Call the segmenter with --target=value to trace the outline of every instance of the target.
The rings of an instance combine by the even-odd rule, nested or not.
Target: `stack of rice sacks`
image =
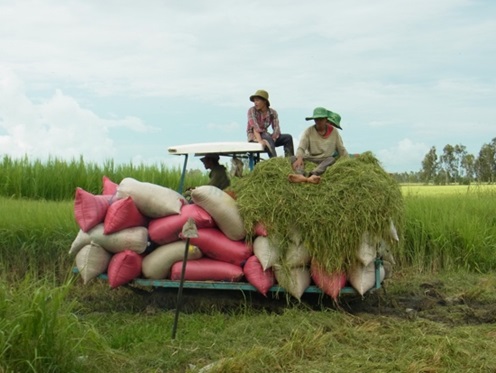
[[[101,274],[107,274],[110,286],[114,288],[138,278],[179,280],[186,247],[186,240],[181,237],[182,228],[190,217],[194,220],[197,228],[198,236],[189,240],[185,279],[193,281],[241,281],[245,276],[243,268],[253,254],[253,248],[250,242],[245,241],[245,234],[242,221],[233,198],[218,188],[210,186],[202,186],[192,190],[192,204],[188,204],[182,195],[169,188],[128,178],[123,179],[118,185],[106,177],[103,177],[103,191],[101,195],[94,195],[80,188],[76,188],[74,207],[75,218],[80,229],[69,250],[69,254],[75,257],[75,263],[84,285]]]

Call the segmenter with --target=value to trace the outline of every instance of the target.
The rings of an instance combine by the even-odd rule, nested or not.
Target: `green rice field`
[[[157,167],[109,166],[105,169],[79,161],[68,163],[54,160],[49,164],[4,158],[0,170],[0,372],[382,372],[496,372],[496,273],[496,185],[444,186],[401,185],[405,206],[405,227],[392,278],[385,281],[383,288],[364,297],[344,296],[338,304],[304,296],[301,302],[237,292],[210,293],[185,291],[176,339],[170,337],[177,303],[176,292],[124,288],[110,289],[106,283],[97,280],[85,285],[71,271],[73,260],[67,252],[79,229],[73,215],[73,198],[76,185],[98,194],[102,189],[102,176],[106,175],[116,182],[130,175],[140,180],[177,187],[180,171]],[[191,186],[200,185],[206,181],[205,172],[192,172]]]

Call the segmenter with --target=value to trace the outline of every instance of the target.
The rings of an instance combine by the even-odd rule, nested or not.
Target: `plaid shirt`
[[[268,132],[269,127],[272,126],[273,131],[271,135],[274,139],[278,138],[280,134],[280,128],[279,123],[278,116],[277,112],[273,109],[269,108],[267,113],[264,115],[261,111],[257,111],[253,105],[248,111],[247,136],[249,142],[256,141],[255,137],[253,132],[256,131],[260,133]]]

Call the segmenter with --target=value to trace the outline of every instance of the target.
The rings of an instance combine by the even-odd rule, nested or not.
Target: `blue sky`
[[[16,158],[26,155],[43,160],[51,156],[70,160],[82,155],[86,161],[103,162],[111,158],[117,163],[162,163],[175,167],[180,163],[179,157],[168,155],[167,148],[173,145],[217,141],[245,141],[246,113],[251,104],[248,97],[258,89],[268,90],[272,107],[278,111],[283,132],[293,134],[296,145],[304,129],[311,123],[304,120],[316,106],[323,106],[342,115],[342,136],[349,153],[372,151],[388,172],[419,171],[424,156],[433,145],[440,153],[446,144],[462,144],[476,157],[482,145],[496,137],[496,1],[461,0],[291,1],[157,1],[105,1],[3,0],[0,4],[0,154]],[[202,167],[193,161],[190,167]]]

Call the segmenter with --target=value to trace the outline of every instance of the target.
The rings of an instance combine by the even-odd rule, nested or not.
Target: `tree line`
[[[479,183],[483,182],[488,183],[492,183],[496,181],[496,138],[493,138],[490,143],[484,143],[479,151],[478,156],[468,153],[465,146],[460,144],[454,146],[449,144],[445,145],[442,152],[439,156],[435,146],[431,147],[424,157],[421,164],[421,170],[417,172],[411,172],[395,173],[391,175],[399,182],[408,183],[420,183],[440,185],[455,184],[469,185],[474,182]]]

